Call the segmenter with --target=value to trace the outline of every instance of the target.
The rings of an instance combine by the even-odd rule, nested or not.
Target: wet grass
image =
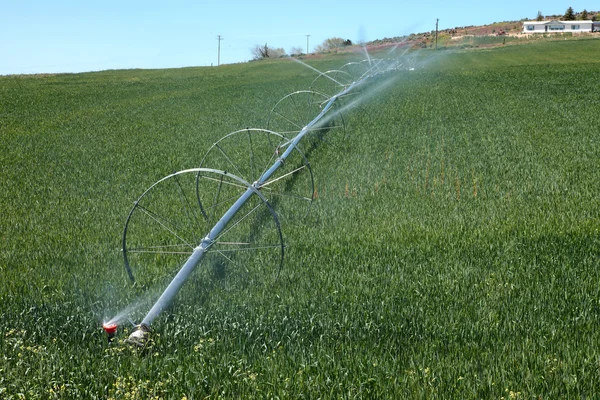
[[[506,398],[577,398],[594,396],[600,389],[599,279],[600,239],[600,148],[597,83],[600,77],[597,40],[542,43],[481,51],[447,52],[414,71],[400,72],[392,86],[345,112],[349,140],[342,146],[317,146],[309,154],[319,195],[306,220],[282,226],[287,247],[283,274],[274,286],[221,291],[197,276],[185,285],[172,308],[156,320],[153,346],[142,353],[123,344],[128,327],[121,327],[118,341],[108,345],[100,324],[142,293],[129,285],[119,251],[123,224],[133,202],[151,183],[177,170],[195,167],[211,144],[227,133],[245,127],[264,127],[269,110],[285,94],[308,87],[315,76],[307,68],[283,61],[205,68],[151,71],[132,70],[69,75],[0,77],[0,277],[0,398],[168,398],[239,397]],[[343,65],[342,54],[308,62],[323,71]]]

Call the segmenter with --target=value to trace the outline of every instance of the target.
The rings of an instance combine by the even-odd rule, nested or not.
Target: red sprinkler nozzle
[[[115,337],[117,330],[117,325],[114,323],[104,323],[103,326],[103,328],[107,334],[109,342],[110,341],[113,341],[111,340]]]

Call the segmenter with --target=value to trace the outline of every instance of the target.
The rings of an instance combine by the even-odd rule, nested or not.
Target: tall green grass
[[[599,281],[600,237],[600,150],[597,83],[600,77],[597,39],[541,43],[479,51],[421,53],[416,56],[431,60],[422,68],[398,73],[393,84],[345,113],[349,140],[341,146],[320,145],[309,153],[319,195],[306,220],[282,226],[287,248],[283,274],[273,287],[245,287],[233,292],[215,289],[198,274],[187,283],[171,308],[154,322],[154,344],[143,353],[121,343],[129,330],[122,326],[117,341],[108,346],[101,322],[144,294],[129,284],[119,251],[123,224],[133,201],[152,183],[174,171],[197,166],[208,147],[226,133],[245,127],[264,127],[269,110],[284,95],[310,86],[315,74],[301,66],[283,60],[208,68],[112,71],[45,76],[0,77],[0,352],[0,398],[192,398],[215,397],[532,398],[593,397],[600,389]],[[305,61],[324,71],[344,64],[342,55]]]

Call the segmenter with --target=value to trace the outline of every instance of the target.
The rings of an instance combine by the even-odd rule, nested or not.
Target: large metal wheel
[[[206,168],[194,168],[169,175],[150,186],[135,202],[126,221],[122,239],[122,250],[126,269],[131,281],[146,288],[162,285],[171,280],[193,251],[207,235],[216,223],[246,191],[253,190],[252,194],[221,232],[213,239],[197,269],[213,283],[228,287],[257,282],[266,283],[276,278],[283,263],[284,247],[279,221],[274,211],[264,196],[246,181],[230,173]]]
[[[353,81],[359,81],[364,75],[367,72],[368,68],[366,68],[364,63],[358,62],[349,62],[341,67],[340,70],[347,73],[351,76]]]
[[[320,74],[315,78],[311,84],[310,89],[312,91],[316,91],[332,97],[347,88],[354,80],[352,76],[348,72],[340,70],[331,70]]]
[[[267,121],[267,129],[278,133],[286,137],[294,137],[300,132],[323,111],[324,107],[331,98],[330,96],[316,91],[305,90],[294,92],[282,98],[273,108],[269,114]],[[337,103],[334,103],[330,109],[318,120],[318,122],[311,126],[308,137],[312,145],[321,141],[333,144],[340,144],[345,140],[346,132],[344,119]]]
[[[289,147],[291,143],[289,139],[278,133],[262,129],[244,129],[228,134],[212,145],[201,161],[200,167],[208,167],[231,172],[251,183],[258,181],[263,175]],[[311,206],[315,194],[313,173],[308,160],[298,146],[295,146],[283,165],[265,182],[257,187],[276,211],[281,221],[290,220],[295,220],[305,217]]]

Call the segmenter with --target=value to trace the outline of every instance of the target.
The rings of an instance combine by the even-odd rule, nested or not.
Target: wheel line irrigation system
[[[135,203],[127,218],[122,239],[125,267],[132,282],[138,283],[133,259],[139,256],[141,265],[154,257],[161,263],[164,257],[175,255],[185,261],[158,299],[130,335],[126,342],[144,347],[151,331],[150,327],[157,316],[169,306],[183,285],[206,257],[219,260],[216,264],[231,263],[243,271],[248,260],[237,260],[235,254],[246,253],[250,257],[269,258],[280,269],[283,262],[284,248],[279,215],[274,204],[282,199],[310,206],[314,196],[314,182],[310,165],[298,145],[308,134],[316,132],[325,136],[333,130],[346,131],[341,111],[349,106],[339,107],[338,101],[349,94],[353,94],[368,81],[399,70],[414,70],[414,60],[401,62],[400,58],[368,59],[346,64],[339,70],[321,72],[299,60],[295,60],[318,73],[309,90],[298,91],[285,96],[270,112],[267,129],[244,129],[227,135],[213,145],[203,159],[200,167],[176,172],[161,179],[147,189]],[[296,179],[298,174],[305,174],[303,189],[309,193],[294,193],[273,189],[283,181]],[[130,306],[102,325],[110,340],[115,336],[117,328],[134,306]],[[170,207],[158,193],[160,189],[177,198],[176,215],[167,217],[159,210]],[[316,116],[303,115],[298,119],[298,104],[303,104],[308,97],[309,111],[315,111]],[[265,232],[259,232],[255,217],[259,215],[270,222]],[[247,147],[240,155],[226,146],[242,143]],[[207,168],[204,164],[218,159],[222,168]],[[195,200],[184,182],[186,179],[195,185]],[[136,243],[136,234],[142,243],[152,236],[153,245]],[[189,229],[179,228],[179,221],[183,220],[190,225]],[[149,227],[137,227],[138,221],[144,221]],[[234,235],[235,230],[242,230],[242,234]],[[286,189],[295,184],[290,180]]]

